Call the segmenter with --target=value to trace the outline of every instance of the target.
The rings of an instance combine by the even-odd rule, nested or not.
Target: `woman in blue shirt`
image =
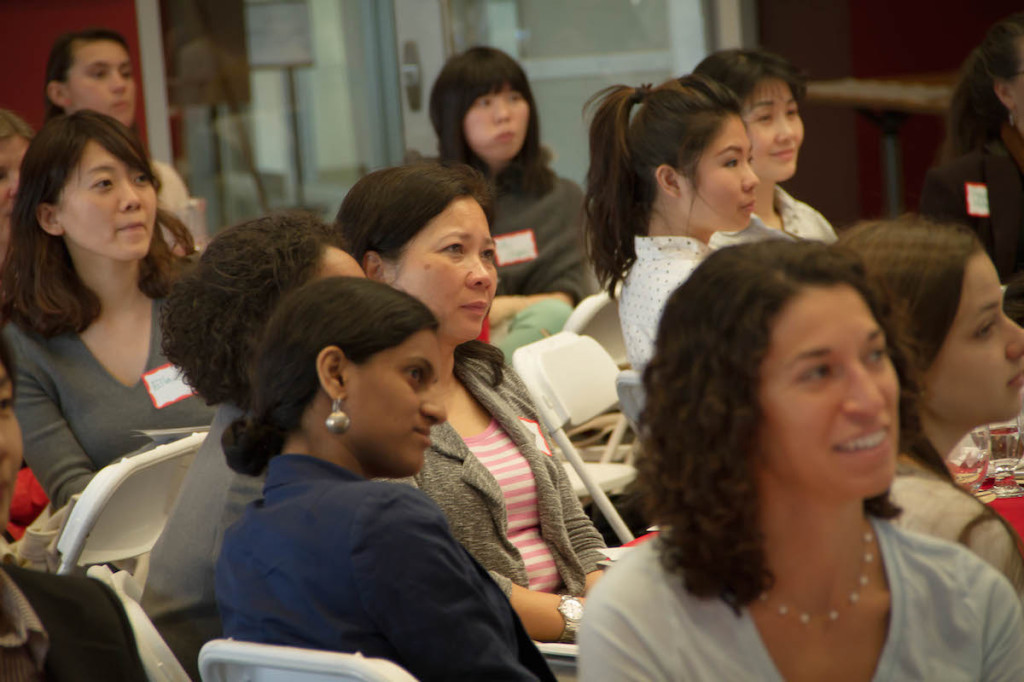
[[[251,641],[350,652],[391,659],[420,679],[553,679],[497,584],[453,538],[442,511],[421,492],[405,485],[369,479],[408,477],[422,468],[431,428],[446,418],[436,394],[436,372],[441,362],[434,315],[419,301],[386,285],[358,279],[330,278],[311,283],[286,297],[270,321],[256,361],[250,417],[233,423],[223,438],[228,465],[241,473],[258,474],[267,469],[263,499],[249,505],[241,520],[226,533],[216,575],[216,591],[226,636]]]

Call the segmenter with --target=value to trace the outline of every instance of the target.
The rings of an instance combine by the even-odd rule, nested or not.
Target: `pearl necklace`
[[[853,606],[859,602],[861,595],[861,590],[870,583],[866,568],[874,562],[874,554],[871,549],[874,538],[872,531],[866,531],[863,536],[865,548],[862,558],[861,570],[857,586],[848,595],[849,606]],[[839,617],[839,611],[831,608],[827,613],[821,616],[815,616],[831,622],[837,621]],[[786,616],[796,612],[783,602],[775,609],[780,616]],[[798,612],[798,619],[801,624],[808,625],[812,619],[812,615],[808,612]],[[767,591],[760,594],[759,600],[765,602],[770,598]]]

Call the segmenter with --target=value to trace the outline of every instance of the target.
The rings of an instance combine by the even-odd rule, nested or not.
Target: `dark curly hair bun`
[[[246,418],[235,421],[226,429],[222,437],[222,447],[229,467],[237,472],[257,477],[265,470],[270,459],[281,452],[286,434],[284,430],[265,421]]]

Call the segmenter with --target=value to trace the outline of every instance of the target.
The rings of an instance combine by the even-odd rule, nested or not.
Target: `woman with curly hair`
[[[1020,390],[1024,384],[1024,331],[1001,310],[1003,298],[995,268],[976,236],[964,227],[934,223],[926,219],[906,217],[895,220],[864,223],[844,232],[842,243],[862,256],[870,276],[889,290],[913,352],[911,357],[923,388],[917,407],[920,428],[906,429],[892,493],[896,503],[904,510],[897,525],[964,544],[1005,574],[1024,597],[1024,547],[1011,526],[993,510],[957,487],[944,461],[959,440],[977,426],[1014,418],[1021,410]]]
[[[207,403],[218,406],[209,434],[189,470],[166,527],[151,554],[149,573],[142,605],[185,668],[198,680],[197,656],[204,642],[222,635],[214,594],[214,564],[225,529],[239,517],[245,505],[261,496],[262,479],[237,474],[228,469],[221,446],[221,433],[250,407],[252,359],[270,313],[283,294],[311,280],[331,276],[363,276],[360,267],[342,249],[342,235],[308,213],[281,213],[249,221],[221,231],[205,250],[196,267],[173,288],[165,306],[163,318],[163,349],[169,359],[180,367],[186,380]]]
[[[920,213],[936,220],[958,222],[969,226],[978,236],[995,265],[1002,281],[1024,268],[1024,241],[1021,237],[1021,227],[1024,216],[1020,199],[1024,186],[1021,178],[1024,171],[1024,12],[1018,12],[992,25],[981,44],[965,59],[949,108],[946,139],[938,166],[927,171],[921,195]]]
[[[628,359],[635,369],[642,369],[652,354],[658,321],[668,296],[710,252],[709,241],[720,230],[739,231],[750,223],[758,180],[750,164],[751,147],[736,96],[724,86],[704,76],[694,75],[668,81],[657,88],[614,86],[597,93],[591,101],[597,104],[589,131],[590,155],[585,206],[587,247],[599,281],[613,297],[622,283],[619,310]]]
[[[11,235],[0,283],[0,316],[6,325],[4,332],[18,355],[21,395],[16,413],[25,435],[26,460],[56,508],[66,504],[72,494],[81,492],[100,468],[150,442],[138,430],[207,425],[213,413],[193,396],[160,350],[160,310],[164,298],[188,261],[170,249],[165,233],[189,255],[194,251],[191,237],[182,223],[157,205],[153,170],[137,136],[113,118],[89,111],[82,111],[50,120],[30,143],[22,162],[20,181],[11,221]]]
[[[581,634],[581,678],[587,680],[769,679],[773,680],[1024,679],[1024,620],[1016,594],[1003,576],[962,546],[899,530],[889,522],[898,512],[888,498],[899,443],[900,419],[913,421],[912,395],[907,366],[883,302],[869,284],[861,262],[849,252],[815,243],[773,240],[723,249],[710,256],[670,298],[660,325],[655,355],[645,374],[644,446],[639,479],[652,516],[663,532],[622,559],[596,587]]]

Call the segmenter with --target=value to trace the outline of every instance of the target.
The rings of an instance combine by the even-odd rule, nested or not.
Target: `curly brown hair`
[[[341,233],[311,214],[295,212],[270,215],[234,226],[220,232],[207,247],[195,268],[175,285],[162,309],[163,351],[169,361],[181,368],[187,382],[208,404],[231,403],[243,409],[248,407],[250,399],[250,363],[266,323],[280,296],[314,278],[326,247],[344,248]]]
[[[19,187],[11,217],[11,232],[0,281],[0,315],[4,322],[12,321],[19,326],[48,338],[70,332],[81,333],[100,315],[100,302],[96,294],[83,283],[76,272],[63,238],[46,233],[38,223],[37,210],[40,204],[58,204],[63,189],[78,166],[88,142],[95,142],[131,169],[144,173],[158,191],[159,185],[142,144],[133,132],[111,117],[91,111],[81,111],[50,120],[31,142],[22,162]],[[138,288],[152,299],[165,297],[187,262],[186,258],[174,254],[163,235],[164,229],[187,255],[194,253],[194,241],[184,224],[167,211],[158,208],[154,230],[147,255],[140,262]]]
[[[850,286],[861,296],[886,335],[887,348],[901,382],[901,426],[905,418],[914,419],[914,385],[902,346],[890,321],[887,303],[869,283],[859,259],[848,251],[815,243],[772,240],[715,251],[670,297],[661,319],[654,357],[644,373],[646,405],[643,415],[643,454],[638,462],[640,490],[652,520],[662,525],[661,559],[667,571],[681,575],[689,592],[697,596],[722,598],[737,610],[771,587],[774,578],[766,565],[759,515],[759,493],[755,477],[756,437],[762,414],[758,399],[762,361],[769,351],[775,321],[791,300],[810,287]],[[888,519],[899,514],[886,493],[864,501],[866,513]]]

